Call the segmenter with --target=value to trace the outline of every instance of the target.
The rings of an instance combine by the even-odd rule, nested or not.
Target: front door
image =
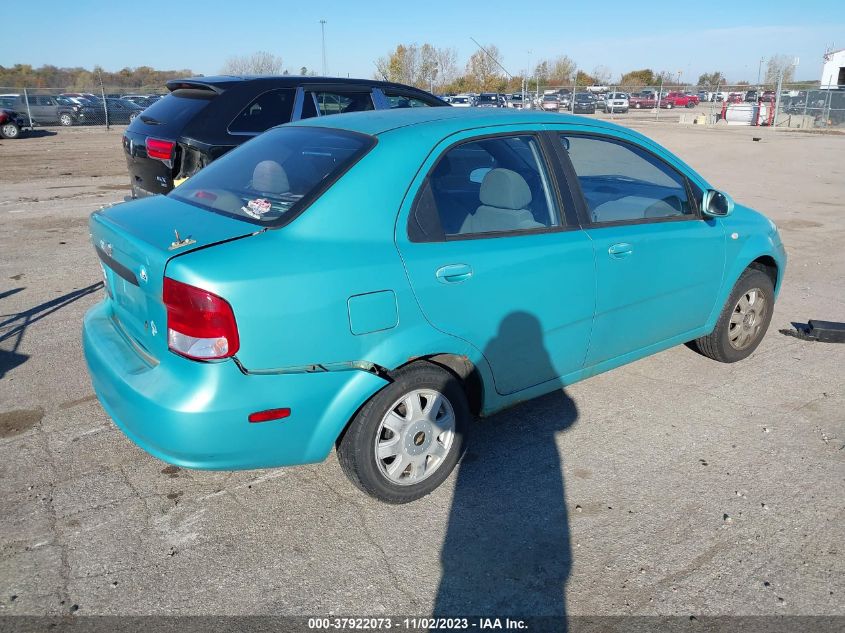
[[[583,194],[582,222],[594,246],[597,278],[596,318],[586,364],[590,366],[697,330],[705,324],[713,308],[722,281],[725,253],[725,235],[721,221],[700,216],[693,185],[676,169],[655,154],[635,143],[609,137],[562,133],[557,139],[571,163]]]
[[[474,132],[449,148],[442,146],[433,152],[412,189],[418,191],[413,203],[408,201],[397,228],[397,243],[421,309],[433,327],[471,343],[484,354],[493,374],[498,393],[509,394],[553,380],[583,367],[593,318],[595,279],[592,245],[585,233],[566,219],[574,204],[568,190],[558,193],[552,183],[545,150],[538,133],[518,132],[478,138],[480,132]]]

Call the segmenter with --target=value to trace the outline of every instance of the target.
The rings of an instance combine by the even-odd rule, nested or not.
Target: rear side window
[[[420,98],[393,91],[385,91],[384,93],[390,105],[391,109],[399,108],[420,107],[430,107],[434,105]]]
[[[215,161],[172,191],[169,196],[211,211],[265,226],[279,226],[287,223],[324,191],[370,149],[376,142],[372,136],[339,130],[314,127],[286,127],[271,130],[242,145]]]
[[[321,116],[335,114],[364,111],[375,110],[373,100],[370,92],[338,92],[317,91],[308,93],[314,96],[317,110]]]
[[[605,138],[573,136],[561,136],[561,142],[567,151],[577,176],[593,223],[624,222],[693,216],[695,208],[688,193],[685,178],[661,160],[643,149],[630,144]]]
[[[290,122],[292,115],[296,89],[280,89],[266,92],[258,96],[241,111],[229,125],[229,131],[235,133],[259,133],[277,125]]]
[[[416,201],[409,230],[413,241],[438,241],[444,237],[459,237],[496,233],[514,233],[559,226],[558,212],[552,194],[539,145],[535,137],[530,135],[494,137],[453,146],[440,159],[430,174]]]
[[[130,126],[132,130],[143,131],[151,134],[155,131],[156,136],[177,137],[189,122],[203,110],[217,94],[210,91],[188,90],[178,90],[151,104]]]

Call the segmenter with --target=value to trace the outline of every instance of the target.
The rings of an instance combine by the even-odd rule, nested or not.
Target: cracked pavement
[[[102,203],[121,198],[126,177],[118,130],[61,129],[56,136],[0,142],[1,162],[16,164],[0,181],[0,614],[272,614],[277,615],[483,613],[498,609],[533,613],[707,615],[845,615],[845,345],[825,345],[783,336],[777,330],[811,318],[845,322],[845,215],[845,136],[641,123],[632,124],[679,155],[717,186],[772,217],[780,227],[791,261],[769,333],[750,360],[723,366],[678,347],[480,421],[461,467],[436,493],[414,504],[393,508],[363,496],[345,480],[333,455],[324,464],[264,471],[208,472],[172,468],[136,448],[115,428],[92,395],[79,343],[82,314],[100,297],[98,263],[87,239],[86,215]]]

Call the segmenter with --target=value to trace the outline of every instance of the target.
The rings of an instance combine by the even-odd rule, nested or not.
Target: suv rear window
[[[137,117],[131,126],[133,130],[141,131],[141,125],[146,133],[155,128],[157,134],[175,138],[180,134],[189,121],[205,108],[216,95],[210,91],[194,91],[178,90],[151,104],[141,116]]]
[[[264,226],[279,226],[287,223],[327,189],[337,179],[374,146],[375,137],[352,132],[318,127],[285,127],[272,129],[228,153],[173,190],[169,196],[211,211]]]
[[[295,88],[272,90],[261,94],[242,110],[229,126],[229,133],[259,133],[277,125],[290,122],[292,115],[296,92]]]

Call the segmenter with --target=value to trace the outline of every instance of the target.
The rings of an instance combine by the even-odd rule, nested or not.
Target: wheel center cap
[[[403,439],[403,447],[405,452],[409,455],[414,456],[419,455],[425,452],[431,444],[434,434],[431,425],[426,421],[421,420],[410,425],[410,427],[405,431]]]
[[[751,311],[744,316],[743,325],[748,328],[752,327],[754,325],[756,318],[755,312]]]

